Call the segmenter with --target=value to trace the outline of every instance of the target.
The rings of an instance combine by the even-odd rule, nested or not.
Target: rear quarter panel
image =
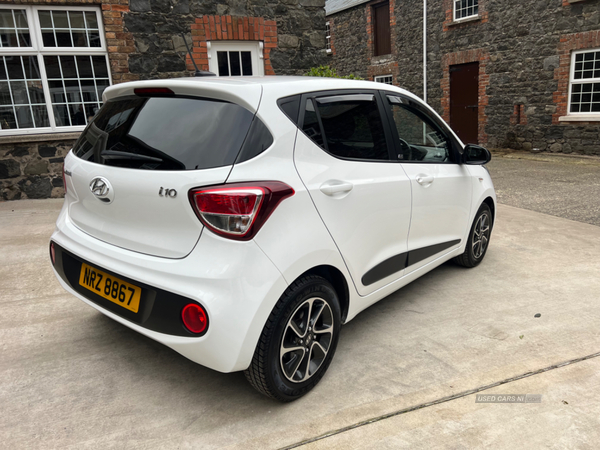
[[[293,154],[297,130],[296,126],[276,105],[277,95],[263,97],[258,115],[270,130],[274,138],[273,145],[257,157],[234,166],[227,182],[266,181],[274,180],[283,182],[294,188],[294,195],[282,201],[257,234],[254,240],[278,269],[288,285],[310,269],[322,265],[329,265],[338,269],[344,276],[350,290],[350,301],[357,295],[346,267],[336,246],[321,219],[306,189],[297,173],[293,161]],[[270,299],[270,304],[253,319],[262,328],[278,299]],[[248,338],[257,342],[260,334]]]

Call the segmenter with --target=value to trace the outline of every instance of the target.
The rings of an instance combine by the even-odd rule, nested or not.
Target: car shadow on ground
[[[144,372],[144,379],[155,386],[155,391],[168,390],[176,397],[192,391],[194,400],[200,404],[213,404],[218,397],[218,404],[229,405],[235,411],[241,403],[252,403],[255,412],[275,410],[289,406],[267,398],[255,391],[246,380],[243,372],[229,373],[220,373],[197,364],[165,346],[132,330],[100,313],[90,318],[93,323],[88,329],[93,334],[95,345],[111,349],[111,358],[118,360],[119,369],[124,376],[133,378]],[[431,286],[436,285],[444,279],[460,276],[466,270],[450,262],[441,266],[366,309],[350,322],[343,326],[336,354],[326,376],[310,395],[321,396],[329,384],[336,384],[340,390],[352,395],[356,369],[345,374],[345,367],[352,368],[354,360],[365,359],[365,368],[375,363],[374,356],[383,358],[392,364],[397,353],[393,347],[403,344],[397,340],[404,334],[398,328],[424,314],[420,303],[425,291],[431,291]],[[391,329],[396,329],[393,345],[389,343]],[[414,366],[409,361],[405,361],[410,366]],[[300,399],[297,403],[302,403],[305,399]]]

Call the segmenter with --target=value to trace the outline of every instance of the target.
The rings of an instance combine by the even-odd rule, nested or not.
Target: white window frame
[[[453,20],[454,22],[458,22],[472,20],[479,17],[479,0],[473,0],[477,2],[478,12],[469,16],[462,17],[458,18],[457,16],[457,12],[456,5],[457,0],[452,0],[453,2]]]
[[[209,64],[209,70],[219,76],[218,71],[218,64],[217,51],[251,51],[251,57],[253,76],[264,76],[264,62],[263,49],[264,45],[262,41],[231,41],[211,41],[207,42],[207,53]]]
[[[76,126],[63,126],[57,127],[52,108],[52,101],[43,56],[78,55],[107,56],[107,48],[101,11],[100,7],[70,6],[28,6],[21,4],[1,4],[0,9],[25,9],[30,31],[31,47],[0,47],[0,56],[37,56],[48,115],[50,127],[21,129],[0,129],[0,136],[74,132],[82,131],[86,125]],[[41,10],[87,11],[96,13],[100,38],[101,47],[75,47],[49,48],[43,47],[43,42],[40,22],[37,12]],[[108,59],[106,57],[109,85],[112,85],[112,76]]]
[[[374,76],[374,82],[376,82],[386,84],[393,85],[393,75],[392,74],[388,74],[384,75]],[[390,82],[384,81],[386,79],[390,78]]]
[[[568,104],[567,107],[567,116],[584,118],[586,117],[593,118],[597,120],[600,119],[600,112],[571,112],[572,89],[574,84],[579,84],[600,83],[600,78],[588,78],[575,80],[575,65],[576,55],[585,53],[596,52],[600,52],[600,48],[592,48],[588,49],[573,51],[571,55],[571,62],[569,74]]]
[[[327,21],[326,24],[326,52],[328,53],[332,53],[331,44],[331,34],[330,21]]]

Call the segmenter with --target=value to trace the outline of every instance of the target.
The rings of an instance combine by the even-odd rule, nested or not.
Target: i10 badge
[[[177,191],[174,189],[172,189],[160,187],[159,194],[159,196],[164,197],[168,197],[175,198],[177,195]]]

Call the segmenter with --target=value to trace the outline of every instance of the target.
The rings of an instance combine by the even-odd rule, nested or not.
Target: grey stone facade
[[[214,2],[193,0],[130,0],[130,11],[124,15],[124,24],[126,31],[132,33],[135,44],[135,50],[129,54],[129,71],[133,74],[138,74],[140,79],[159,78],[189,75],[189,70],[186,66],[187,51],[180,33],[183,33],[189,46],[194,47],[192,27],[202,16],[240,18],[260,18],[266,21],[274,21],[277,29],[277,46],[271,49],[267,64],[271,64],[275,74],[282,75],[296,75],[305,73],[310,67],[325,63],[325,23],[324,0],[223,0]],[[238,36],[228,36],[228,40],[253,40]],[[206,35],[205,40],[226,40],[221,37],[213,39]]]
[[[363,78],[368,79],[367,68],[369,61],[369,52],[367,34],[367,18],[363,7],[359,6],[327,18],[330,23],[330,29],[332,44],[332,51],[329,55],[329,64],[337,69],[340,75],[348,75],[352,73]]]
[[[41,141],[29,141],[25,140],[21,142],[8,144],[0,144],[0,189],[1,195],[0,200],[55,198],[64,196],[64,192],[62,175],[63,159],[71,148],[74,142],[72,136],[66,135],[64,140]]]
[[[600,155],[600,116],[585,123],[566,118],[569,77],[570,55],[573,50],[600,48],[600,0],[533,0],[526,2],[514,0],[480,0],[479,18],[459,24],[452,21],[452,0],[428,0],[428,82],[427,87],[428,101],[447,121],[449,117],[449,96],[448,75],[449,65],[480,61],[480,142],[492,148],[506,147],[516,149]],[[423,96],[422,36],[423,20],[422,5],[396,0],[392,5],[396,34],[392,43],[392,59],[398,63],[397,69],[385,68],[395,76],[393,83]],[[355,42],[370,42],[369,30],[364,21],[374,1],[326,16],[334,25],[331,32],[334,48],[329,63],[343,75],[354,72],[372,79],[381,63]]]

